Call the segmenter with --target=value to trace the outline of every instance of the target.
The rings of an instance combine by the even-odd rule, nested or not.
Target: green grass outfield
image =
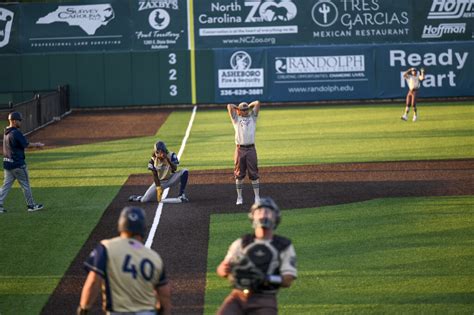
[[[409,198],[389,198],[336,206],[286,211],[282,212],[282,224],[277,228],[277,233],[292,238],[297,254],[299,277],[291,288],[279,290],[280,314],[339,314],[344,313],[379,314],[471,314],[474,310],[474,270],[472,266],[474,259],[474,197],[457,197]],[[213,314],[230,291],[228,283],[215,274],[215,269],[223,258],[231,242],[246,232],[251,232],[251,225],[246,214],[220,215],[216,214],[211,216],[211,224],[205,314]]]
[[[22,195],[16,183],[5,203],[8,213],[0,216],[0,314],[37,314],[106,208],[131,173],[145,173],[151,147],[157,137],[144,137],[26,153],[35,198],[46,205],[45,211],[31,214],[26,212]],[[438,105],[420,104],[420,121],[415,123],[400,121],[402,106],[379,105],[342,107],[262,108],[257,134],[257,142],[260,166],[302,165],[318,163],[473,158],[473,127],[474,109],[472,102],[462,104]],[[233,129],[226,112],[222,110],[198,110],[194,126],[182,159],[182,166],[192,170],[222,168],[233,168]],[[179,111],[172,114],[158,134],[174,151],[178,150],[190,117],[190,111]],[[315,270],[303,270],[297,285],[287,292],[296,292],[300,285],[304,285],[305,272],[319,274],[319,266],[315,264]],[[320,245],[316,240],[308,245],[317,250]],[[298,246],[299,260],[304,259],[304,251]],[[312,225],[302,225],[301,230],[313,229]],[[446,272],[441,268],[438,274],[441,280]],[[327,301],[331,301],[331,291],[327,291]],[[424,299],[423,295],[416,295],[412,299]],[[290,235],[298,245],[298,236]],[[224,253],[219,252],[217,259],[221,259]],[[285,303],[290,308],[299,306]],[[465,216],[465,222],[473,219]],[[399,286],[401,294],[405,287]],[[215,268],[210,261],[210,270]],[[227,292],[223,287],[221,295]],[[313,294],[319,294],[316,287]]]

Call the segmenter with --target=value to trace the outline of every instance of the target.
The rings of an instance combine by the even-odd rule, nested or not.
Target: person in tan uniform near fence
[[[237,195],[236,205],[243,205],[243,196],[242,194],[243,182],[247,172],[251,181],[254,193],[254,202],[256,203],[260,200],[259,191],[259,184],[258,161],[255,145],[255,135],[257,120],[260,108],[260,101],[257,100],[250,103],[243,102],[238,105],[232,104],[227,105],[228,112],[235,131],[235,142],[236,146],[234,158],[234,173]]]
[[[406,106],[405,111],[401,118],[402,120],[406,121],[408,118],[408,114],[411,106],[414,112],[413,118],[413,122],[417,121],[417,107],[416,109],[417,92],[419,89],[421,84],[419,83],[425,79],[425,72],[423,68],[420,69],[420,74],[419,76],[416,68],[411,68],[404,72],[403,76],[407,82],[409,90],[406,97]]]

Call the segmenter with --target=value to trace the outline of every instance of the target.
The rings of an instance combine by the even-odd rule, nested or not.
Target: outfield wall
[[[7,92],[17,101],[26,95],[20,91],[55,88],[62,84],[69,84],[72,107],[138,106],[142,105],[237,102],[241,100],[258,99],[269,102],[394,98],[404,97],[406,88],[400,74],[409,67],[424,67],[428,73],[419,96],[429,97],[474,96],[474,80],[471,74],[474,69],[474,0],[357,0],[347,1],[309,0],[305,1],[283,0],[223,0],[219,1],[167,0],[108,1],[94,0],[69,4],[35,3],[0,5],[0,93]]]

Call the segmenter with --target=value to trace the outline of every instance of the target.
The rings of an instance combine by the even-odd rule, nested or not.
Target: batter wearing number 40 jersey
[[[134,207],[127,207],[122,210],[118,224],[120,236],[102,241],[91,253],[85,263],[86,268],[89,272],[82,291],[80,304],[76,314],[87,314],[97,297],[102,286],[103,307],[107,314],[114,315],[126,314],[131,315],[149,315],[156,314],[158,309],[160,314],[171,314],[170,288],[164,270],[163,262],[158,253],[144,246],[143,242],[146,228],[144,211],[140,208]]]

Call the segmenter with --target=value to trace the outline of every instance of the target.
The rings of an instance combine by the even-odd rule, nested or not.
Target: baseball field
[[[474,102],[419,104],[419,121],[401,121],[402,104],[382,104],[339,106],[310,106],[262,107],[257,128],[257,148],[261,178],[261,196],[272,196],[283,210],[282,221],[276,232],[293,240],[298,259],[298,278],[290,289],[281,289],[278,297],[281,314],[474,314]],[[4,205],[8,212],[0,216],[0,314],[72,314],[76,309],[85,275],[81,264],[97,242],[116,235],[116,220],[121,209],[128,204],[128,195],[143,193],[152,180],[146,168],[153,144],[160,138],[176,153],[183,147],[180,166],[191,170],[187,192],[190,202],[185,204],[164,204],[151,247],[157,250],[164,259],[171,282],[175,314],[213,314],[230,290],[228,282],[217,277],[215,270],[233,240],[252,229],[246,215],[253,199],[250,183],[245,181],[243,206],[235,206],[235,187],[232,174],[234,143],[234,132],[224,106],[220,109],[198,108],[192,121],[192,109],[166,110],[78,111],[28,137],[31,142],[44,142],[44,148],[26,152],[34,198],[45,205],[43,212],[27,213],[20,187],[16,183]],[[157,209],[157,203],[143,204],[151,228]],[[175,187],[169,194],[174,197],[178,193]],[[99,303],[91,314],[99,314]],[[182,142],[188,129],[190,138]]]

